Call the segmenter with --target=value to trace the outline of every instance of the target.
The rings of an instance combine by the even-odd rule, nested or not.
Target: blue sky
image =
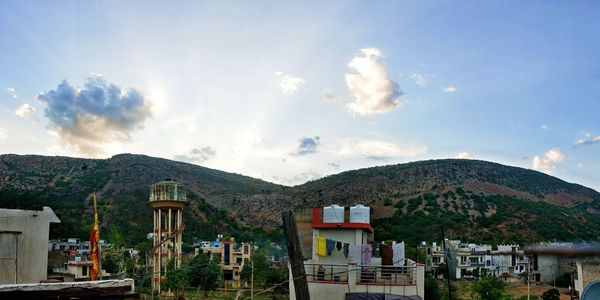
[[[534,169],[600,190],[600,3],[596,1],[531,1],[525,2],[395,1],[374,3],[361,1],[320,1],[300,3],[273,1],[237,2],[157,2],[77,1],[53,2],[3,1],[0,7],[0,153],[109,157],[123,151],[180,160],[290,185],[351,169],[427,159],[462,157],[487,160]]]

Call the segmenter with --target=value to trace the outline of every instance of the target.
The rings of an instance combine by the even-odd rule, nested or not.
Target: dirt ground
[[[507,292],[514,297],[518,297],[527,296],[527,285],[520,283],[512,283],[505,286]],[[535,296],[541,297],[544,292],[552,288],[552,285],[543,284],[537,285],[533,284],[530,288],[530,295]],[[557,288],[560,292],[560,300],[569,300],[571,299],[568,293],[568,289],[564,288]]]

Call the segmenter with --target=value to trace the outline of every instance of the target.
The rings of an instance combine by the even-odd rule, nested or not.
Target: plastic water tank
[[[324,223],[343,223],[344,221],[344,207],[338,206],[340,205],[333,205],[324,207],[323,220]]]
[[[350,208],[350,222],[353,223],[362,223],[369,224],[370,222],[370,208],[359,204]]]

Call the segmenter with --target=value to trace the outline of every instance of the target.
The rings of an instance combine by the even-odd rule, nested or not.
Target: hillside
[[[233,233],[251,238],[255,234],[270,234],[259,228],[247,229],[255,225],[269,230],[278,228],[280,211],[293,207],[311,207],[333,204],[347,205],[362,203],[372,206],[377,239],[439,239],[439,224],[448,227],[448,236],[465,240],[499,242],[552,239],[556,238],[565,240],[596,239],[600,230],[600,194],[594,190],[535,171],[476,160],[433,160],[370,168],[340,173],[293,187],[282,186],[249,177],[206,168],[195,165],[141,155],[121,154],[105,160],[37,156],[0,155],[0,207],[27,208],[49,205],[53,208],[63,223],[52,228],[54,236],[85,236],[89,234],[92,210],[89,201],[92,192],[97,190],[104,231],[119,228],[131,243],[140,243],[151,229],[151,213],[147,203],[149,184],[169,178],[185,184],[190,190],[190,207],[185,210],[186,234],[184,238],[190,242],[192,236],[212,239],[216,233]]]

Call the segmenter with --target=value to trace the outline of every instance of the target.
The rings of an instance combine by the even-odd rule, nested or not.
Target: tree
[[[441,298],[440,290],[437,282],[434,278],[430,277],[426,277],[428,278],[425,278],[424,288],[425,296],[425,300],[440,300]]]
[[[560,300],[560,294],[557,288],[551,288],[543,293],[541,297],[544,300]]]
[[[125,239],[123,235],[120,231],[116,226],[113,226],[110,231],[108,238],[109,241],[116,250],[125,246]]]
[[[503,282],[493,277],[489,276],[485,276],[479,281],[478,281],[473,285],[472,290],[477,296],[477,299],[484,300],[494,300],[501,299],[505,296],[503,291],[505,291]]]
[[[255,286],[265,286],[267,279],[268,273],[270,272],[269,268],[269,264],[266,256],[263,251],[256,252],[251,260],[244,264],[244,266],[240,274],[241,280],[248,282],[251,280],[252,272],[252,264],[254,264],[254,282]]]
[[[195,256],[189,264],[187,278],[191,287],[198,287],[204,291],[205,297],[208,297],[208,293],[217,289],[218,288],[221,272],[220,268],[216,261],[211,259],[208,254],[201,253]]]
[[[188,281],[187,274],[181,269],[175,270],[171,269],[167,271],[165,276],[166,280],[162,285],[162,289],[171,291],[175,294],[175,298],[177,298],[185,293],[185,289],[187,285]]]

